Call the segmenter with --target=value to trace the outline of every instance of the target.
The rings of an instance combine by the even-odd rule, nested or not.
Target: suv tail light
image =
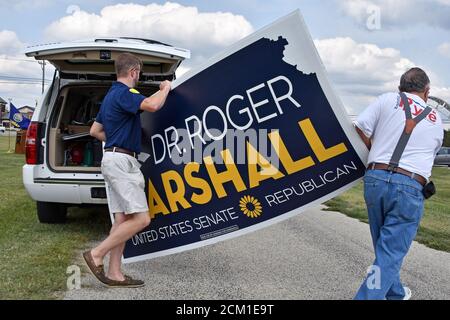
[[[41,123],[37,122],[31,122],[28,128],[26,135],[25,147],[26,153],[26,164],[40,164],[39,158],[40,150],[40,133]]]

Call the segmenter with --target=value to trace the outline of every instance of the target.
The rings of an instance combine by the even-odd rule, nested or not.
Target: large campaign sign
[[[164,108],[155,114],[143,113],[141,117],[144,132],[143,143],[143,164],[141,169],[145,177],[146,189],[152,221],[148,227],[128,241],[124,253],[124,262],[133,262],[192,249],[245,234],[294,216],[339,194],[352,186],[364,175],[367,150],[357,135],[340,101],[332,89],[321,61],[299,11],[288,16],[240,41],[221,54],[175,81]]]

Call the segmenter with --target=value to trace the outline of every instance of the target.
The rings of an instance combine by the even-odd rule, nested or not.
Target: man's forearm
[[[158,91],[158,92],[151,96],[145,99],[141,105],[141,110],[147,111],[150,112],[155,112],[161,109],[165,103],[167,97],[169,92],[170,92],[170,87],[164,87],[164,88]]]
[[[153,105],[154,103],[155,107],[156,111],[162,108],[165,103],[166,99],[170,90],[171,89],[166,87],[162,90],[161,90],[151,98],[154,98]]]
[[[368,149],[369,151],[371,148],[371,142],[370,138],[367,137],[363,132],[363,131],[356,126],[355,125],[355,130],[356,130],[361,139],[364,143]]]

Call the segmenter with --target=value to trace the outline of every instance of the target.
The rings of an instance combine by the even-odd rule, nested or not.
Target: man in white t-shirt
[[[394,151],[405,128],[406,119],[403,102],[399,93],[388,93],[381,96],[358,117],[354,124],[359,135],[369,149],[368,169],[364,178],[364,195],[367,208],[376,260],[356,295],[355,299],[393,299],[410,299],[412,290],[403,286],[400,279],[400,271],[403,261],[416,235],[423,213],[423,188],[430,178],[434,159],[443,142],[443,129],[439,114],[434,109],[414,127],[409,140],[401,157],[397,168],[389,167]],[[430,89],[430,80],[424,71],[419,68],[412,68],[401,77],[399,90],[407,95],[412,117],[416,117],[427,108],[427,101]]]

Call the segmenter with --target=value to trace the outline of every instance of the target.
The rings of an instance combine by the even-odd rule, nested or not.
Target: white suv
[[[89,130],[98,112],[103,99],[115,78],[114,59],[123,52],[131,52],[143,61],[143,69],[138,89],[142,94],[149,96],[158,90],[160,81],[174,79],[176,70],[183,60],[191,57],[188,50],[177,48],[152,40],[133,38],[102,38],[98,39],[34,46],[28,48],[26,55],[39,60],[47,60],[55,66],[56,70],[52,83],[45,95],[42,103],[35,111],[26,136],[26,164],[23,168],[23,182],[29,194],[37,203],[37,214],[41,223],[64,223],[68,207],[89,204],[106,204],[106,195],[104,182],[100,168],[103,151],[102,143],[89,136]]]

